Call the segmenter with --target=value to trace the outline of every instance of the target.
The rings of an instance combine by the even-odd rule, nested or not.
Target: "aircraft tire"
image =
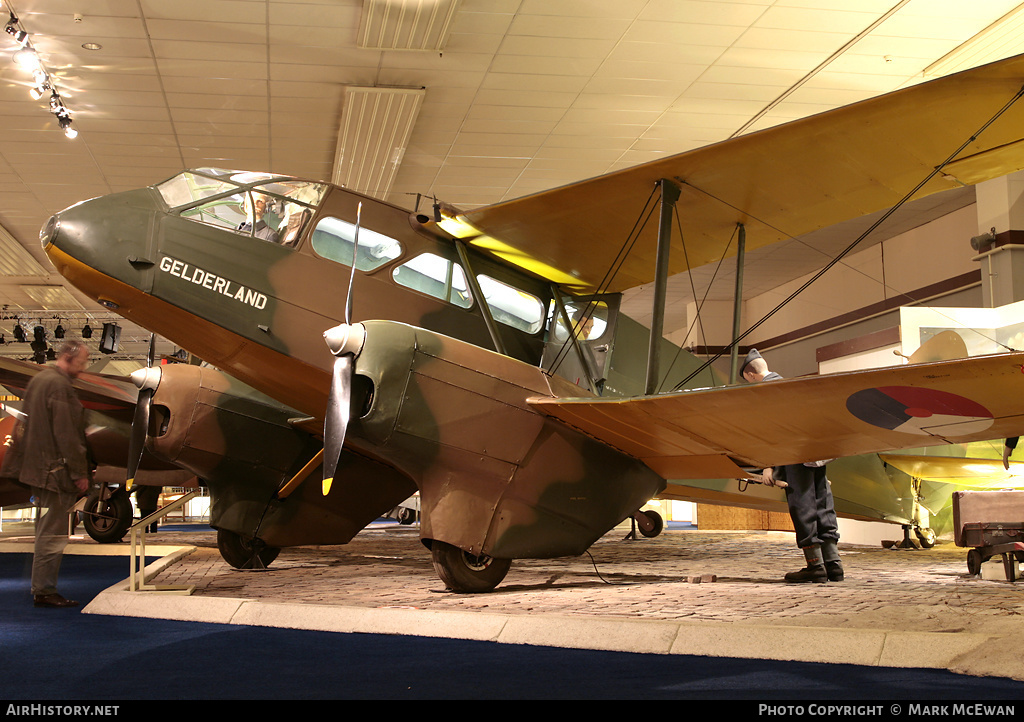
[[[475,556],[455,546],[439,541],[433,541],[431,545],[432,558],[435,571],[449,590],[459,593],[479,593],[492,591],[505,577],[511,565],[511,559],[498,559],[487,556]]]
[[[130,527],[132,522],[133,512],[130,500],[126,491],[119,489],[114,490],[106,500],[100,499],[100,489],[91,489],[88,496],[83,517],[83,524],[89,536],[99,543],[113,543],[120,542]]]
[[[929,549],[935,546],[936,536],[934,531],[930,528],[915,527],[915,533],[923,548]]]
[[[237,569],[260,569],[265,568],[273,562],[281,551],[278,547],[267,546],[261,539],[247,538],[235,532],[224,529],[218,529],[217,540],[219,550],[224,560]]]
[[[644,515],[651,521],[651,528],[647,528],[642,524],[638,523],[638,528],[642,536],[649,538],[654,538],[661,534],[664,529],[664,521],[662,517],[657,511],[651,510],[637,512],[637,516]]]

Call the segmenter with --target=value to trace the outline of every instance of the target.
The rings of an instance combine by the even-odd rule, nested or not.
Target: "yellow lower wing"
[[[893,454],[881,454],[880,458],[888,464],[913,477],[926,480],[956,484],[958,487],[984,489],[1024,488],[1024,464],[1011,462],[1009,470],[1005,470],[1000,460],[970,458],[940,457]]]

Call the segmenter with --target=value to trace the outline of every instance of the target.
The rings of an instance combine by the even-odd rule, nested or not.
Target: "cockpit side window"
[[[186,172],[156,186],[164,201],[172,209],[191,204],[202,199],[239,190],[238,185]]]
[[[225,196],[221,196],[196,206],[183,210],[180,215],[184,218],[228,229],[237,230],[246,219],[244,208],[247,194],[241,193],[237,193]]]
[[[274,226],[279,237],[278,242],[289,247],[296,247],[308,223],[315,213],[317,207],[325,195],[328,187],[323,184],[298,181],[278,182],[256,187],[253,192],[260,192],[277,200],[274,210],[277,214]]]
[[[326,184],[276,177],[270,174],[212,169],[185,172],[155,187],[172,211],[177,210],[183,218],[236,231],[267,241],[293,247],[297,245],[305,228],[328,189]],[[250,188],[242,187],[242,183],[259,183]]]
[[[312,235],[312,248],[319,256],[351,267],[356,234],[356,225],[334,217],[324,217],[317,224]],[[399,241],[367,228],[361,227],[358,236],[358,250],[356,254],[356,269],[370,273],[402,255],[402,247]]]

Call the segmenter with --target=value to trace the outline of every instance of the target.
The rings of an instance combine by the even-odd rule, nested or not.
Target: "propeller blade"
[[[359,235],[361,224],[362,202],[359,202],[357,206],[357,216],[353,244],[353,256],[350,271],[350,275],[345,307],[344,312],[344,320],[345,324],[352,324],[352,313],[353,291],[356,267],[358,256],[358,249]]]
[[[360,324],[342,324],[324,332],[324,337],[331,352],[335,357],[332,369],[332,379],[329,394],[324,427],[323,492],[325,496],[329,493],[344,444],[350,419],[351,398],[355,359],[362,349],[365,338],[365,328]]]
[[[129,443],[127,462],[127,473],[126,490],[131,491],[140,463],[148,433],[150,412],[152,404],[152,400],[161,375],[159,368],[154,369],[155,355],[155,334],[151,334],[146,368],[138,370],[131,375],[131,379],[140,389],[133,418]]]
[[[341,454],[350,418],[350,408],[353,359],[349,353],[336,356],[333,364],[332,379],[325,425],[324,452],[324,475],[322,491],[324,496],[329,493]]]
[[[140,464],[148,430],[150,411],[154,389],[141,389],[133,418],[129,443],[127,462],[127,476],[126,489],[131,490]]]

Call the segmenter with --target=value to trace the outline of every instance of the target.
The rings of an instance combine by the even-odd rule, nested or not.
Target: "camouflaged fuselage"
[[[141,189],[81,203],[62,212],[43,240],[48,254],[61,273],[90,296],[165,337],[272,398],[258,405],[267,415],[232,413],[235,394],[220,378],[172,380],[153,398],[173,419],[150,447],[207,479],[215,495],[214,524],[279,545],[345,542],[367,523],[420,488],[424,541],[441,540],[469,551],[499,557],[540,557],[582,553],[598,536],[635,511],[664,486],[663,480],[637,461],[530,409],[525,400],[532,396],[580,396],[588,392],[539,368],[547,332],[542,325],[531,333],[499,323],[500,340],[507,355],[496,353],[480,305],[465,308],[395,282],[402,264],[422,253],[459,263],[458,250],[424,218],[338,188],[330,188],[294,249],[173,213],[155,189]],[[319,443],[293,423],[296,416],[324,419],[332,360],[321,335],[343,316],[350,267],[318,256],[309,239],[321,218],[355,219],[357,203],[364,203],[361,226],[400,242],[403,254],[371,272],[355,272],[352,319],[366,322],[368,343],[357,359],[353,417],[335,490],[324,500],[316,483],[305,483],[288,499],[276,500],[273,492],[313,456]],[[549,306],[552,286],[471,251],[472,272],[509,284]],[[260,456],[267,446],[278,446],[274,464]]]

